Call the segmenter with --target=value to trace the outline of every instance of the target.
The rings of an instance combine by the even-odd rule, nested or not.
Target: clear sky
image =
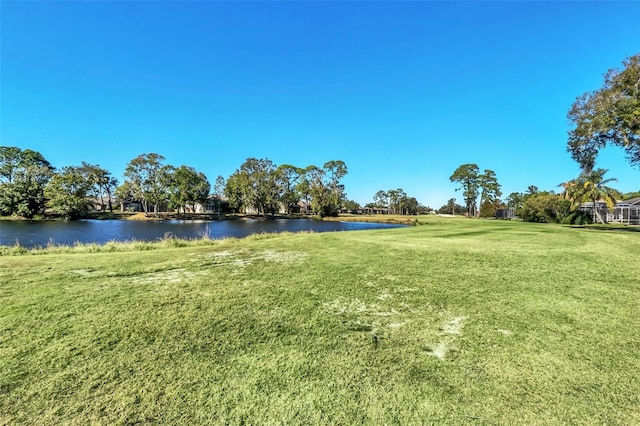
[[[87,162],[100,165],[120,179],[127,163],[139,154],[154,152],[164,155],[168,164],[191,166],[205,173],[213,184],[217,175],[230,176],[248,157],[269,158],[276,164],[319,165],[330,160],[344,160],[350,172],[344,180],[348,197],[365,205],[377,190],[401,188],[424,204],[437,209],[451,197],[462,198],[448,178],[459,165],[471,162],[495,171],[506,195],[533,185],[549,190],[578,175],[579,169],[567,153],[568,109],[579,94],[602,87],[603,74],[640,50],[640,2],[306,2],[164,2],[142,1],[68,2],[1,1],[0,145],[39,150],[56,168]],[[640,171],[627,163],[621,150],[613,148],[602,153],[596,166],[610,169],[608,176],[620,179],[616,187],[625,192],[640,190]]]

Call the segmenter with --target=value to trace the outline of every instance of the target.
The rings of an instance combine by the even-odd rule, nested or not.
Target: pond
[[[168,235],[188,239],[207,237],[214,239],[233,237],[241,238],[256,233],[300,232],[304,231],[321,232],[344,231],[402,227],[402,225],[356,222],[326,222],[309,219],[286,219],[264,220],[252,219],[248,220],[194,221],[173,220],[159,221],[95,220],[63,221],[0,221],[0,245],[11,246],[18,244],[26,248],[44,247],[50,244],[59,245],[72,245],[77,242],[103,244],[110,241],[151,241],[161,239]]]

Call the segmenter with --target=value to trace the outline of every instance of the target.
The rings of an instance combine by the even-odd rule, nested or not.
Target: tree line
[[[437,211],[442,214],[465,215],[469,217],[494,217],[499,209],[511,209],[513,216],[525,221],[573,224],[582,224],[605,221],[598,210],[583,211],[579,208],[587,202],[594,206],[598,203],[604,203],[611,209],[616,201],[640,197],[640,191],[624,194],[609,185],[617,179],[604,177],[608,170],[602,169],[595,169],[584,171],[576,178],[559,184],[560,192],[552,190],[542,191],[535,185],[530,185],[525,192],[512,192],[504,200],[500,199],[501,187],[493,170],[486,169],[480,174],[477,164],[464,164],[457,168],[449,179],[462,185],[456,190],[462,191],[465,203],[464,207],[456,202],[456,198],[452,198]]]
[[[97,201],[100,210],[113,212],[113,200],[137,202],[148,215],[159,215],[161,210],[167,208],[184,213],[213,198],[217,201],[219,212],[222,197],[226,197],[229,207],[239,212],[272,215],[280,211],[282,205],[288,213],[293,213],[301,200],[308,206],[306,213],[328,216],[336,215],[344,206],[358,204],[348,200],[341,180],[349,171],[342,160],[331,160],[320,167],[313,165],[302,168],[287,164],[278,166],[268,159],[248,158],[228,179],[218,176],[213,187],[205,174],[189,166],[183,165],[176,167],[165,162],[165,157],[157,153],[141,154],[127,163],[122,184],[108,171],[98,165],[83,162],[78,166],[66,166],[57,170],[39,152],[16,147],[0,146],[0,215],[33,218],[48,212],[73,219],[86,216]]]
[[[324,163],[322,167],[311,165],[303,168],[288,164],[278,166],[268,159],[248,158],[227,180],[225,188],[225,194],[228,198],[230,205],[245,213],[252,211],[259,214],[267,215],[277,213],[281,205],[286,208],[288,214],[294,213],[299,207],[299,203],[303,201],[308,211],[321,216],[336,216],[347,201],[344,185],[340,181],[348,172],[346,164],[340,160],[334,160]]]
[[[419,203],[416,198],[408,195],[401,187],[397,189],[383,190],[377,191],[373,196],[373,202],[366,204],[365,209],[369,211],[384,212],[388,214],[411,215],[430,213],[432,209]]]

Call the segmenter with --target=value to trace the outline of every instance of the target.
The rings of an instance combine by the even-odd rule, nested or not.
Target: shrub
[[[592,217],[590,213],[586,211],[574,211],[565,216],[560,223],[566,224],[581,225],[585,225],[593,223]]]
[[[528,196],[525,201],[519,214],[524,221],[534,222],[560,223],[570,212],[570,202],[564,199],[559,195],[546,192],[540,192]]]

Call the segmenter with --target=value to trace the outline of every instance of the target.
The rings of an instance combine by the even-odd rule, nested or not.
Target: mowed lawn
[[[95,247],[79,248],[68,253],[0,255],[0,424],[501,424],[640,424],[640,232],[590,229],[526,223],[421,217],[423,225],[398,229],[317,234],[268,235],[182,247],[159,245],[152,249],[92,253]]]

